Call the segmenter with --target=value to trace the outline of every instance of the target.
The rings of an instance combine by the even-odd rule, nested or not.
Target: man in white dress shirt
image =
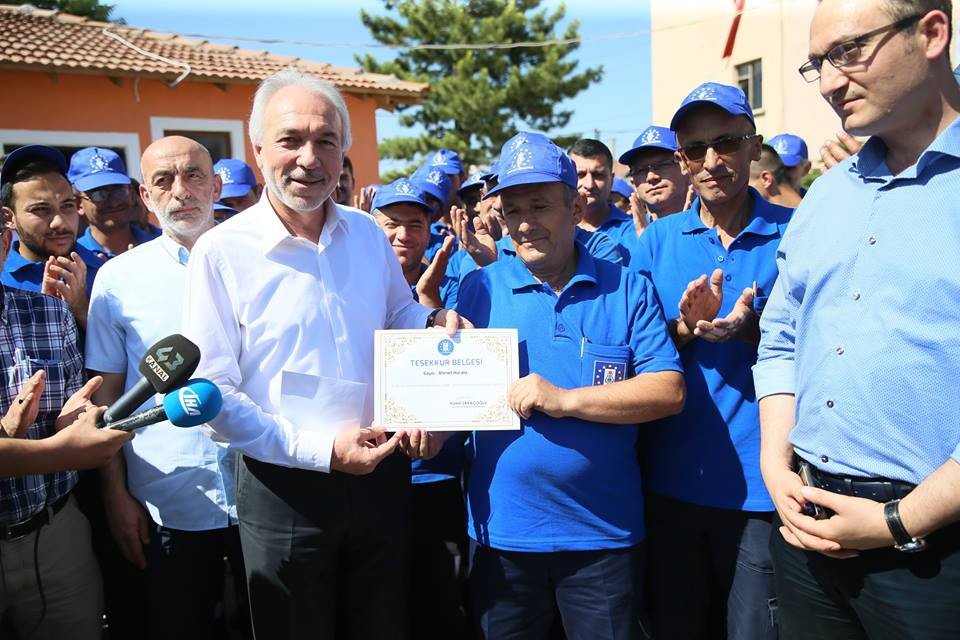
[[[255,634],[264,638],[406,638],[407,629],[410,463],[395,450],[429,458],[440,441],[417,431],[386,436],[382,428],[373,427],[373,333],[380,328],[457,327],[460,318],[453,311],[428,309],[413,300],[392,250],[372,216],[332,202],[350,136],[349,116],[343,99],[332,85],[288,68],[264,80],[256,92],[250,122],[250,139],[266,185],[261,201],[204,235],[194,247],[188,270],[183,332],[199,345],[203,357],[197,374],[213,380],[224,394],[223,410],[211,424],[217,435],[242,452],[238,484],[238,511]]]
[[[234,480],[236,453],[216,445],[202,427],[180,428],[164,422],[142,430],[102,471],[103,500],[112,534],[126,559],[145,571],[147,625],[153,638],[207,638],[214,637],[225,572],[223,557],[229,557],[235,575],[243,573],[236,514]],[[164,234],[152,241],[143,243],[104,264],[92,288],[86,338],[86,367],[105,379],[92,399],[105,406],[140,381],[139,362],[146,350],[158,340],[180,330],[184,284],[190,251],[198,237],[214,226],[213,203],[220,193],[220,179],[214,171],[211,158],[205,147],[186,137],[172,136],[155,141],[144,152],[141,163],[144,180],[139,192],[159,220]],[[242,582],[238,599],[245,603]]]

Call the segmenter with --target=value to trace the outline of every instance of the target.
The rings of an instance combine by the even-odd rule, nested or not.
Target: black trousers
[[[928,548],[921,553],[907,554],[888,548],[861,552],[857,558],[841,560],[798,549],[785,542],[778,529],[782,522],[775,517],[770,545],[775,571],[779,608],[780,636],[784,640],[943,640],[960,638],[960,523],[945,527],[927,538]]]
[[[408,458],[396,453],[382,462],[370,476],[353,476],[337,472],[325,473],[280,467],[242,456],[237,492],[240,532],[254,631],[258,639],[405,639],[408,635],[408,621],[410,526],[410,464]]]
[[[417,640],[458,640],[466,637],[467,623],[465,606],[468,548],[464,497],[458,479],[454,478],[437,482],[414,484],[412,488],[413,522],[412,556],[413,568],[410,612],[413,638]]]

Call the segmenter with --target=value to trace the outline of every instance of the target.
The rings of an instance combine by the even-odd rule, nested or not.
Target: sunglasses
[[[630,177],[644,177],[649,173],[657,173],[678,163],[675,159],[669,159],[660,162],[642,165],[632,165],[627,175]]]
[[[101,204],[106,202],[112,198],[125,198],[129,197],[131,191],[129,185],[118,185],[99,188],[86,192],[81,193],[81,197],[90,201],[96,204]]]
[[[740,150],[744,142],[755,138],[758,134],[749,134],[740,136],[729,136],[721,138],[708,143],[695,143],[681,147],[680,151],[688,161],[702,161],[705,157],[708,150],[712,148],[718,155],[724,155],[728,156],[733,154]]]

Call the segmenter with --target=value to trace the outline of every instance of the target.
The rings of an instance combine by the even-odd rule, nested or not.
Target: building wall
[[[0,145],[38,143],[77,146],[121,146],[126,148],[130,175],[139,178],[138,155],[167,128],[226,130],[230,132],[235,154],[257,170],[246,128],[255,84],[226,84],[226,91],[214,84],[186,81],[172,89],[159,80],[124,78],[117,83],[104,76],[57,74],[7,70],[0,70]],[[378,182],[378,156],[374,98],[346,94],[346,100],[352,123],[353,145],[349,153],[355,167],[358,185]]]
[[[818,83],[806,83],[797,71],[808,55],[809,27],[818,0],[746,0],[732,57],[725,61],[721,58],[734,15],[733,0],[651,0],[652,60],[652,111],[655,124],[667,125],[684,96],[701,82],[712,81],[735,85],[737,80],[736,65],[761,58],[763,70],[763,109],[755,113],[758,132],[768,139],[782,132],[794,133],[806,139],[814,163],[819,164],[819,148],[826,139],[834,137],[841,122],[819,93]],[[955,7],[954,24],[960,10]]]

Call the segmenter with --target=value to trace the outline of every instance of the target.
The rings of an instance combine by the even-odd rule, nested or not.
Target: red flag
[[[722,59],[727,59],[732,55],[736,37],[742,14],[744,8],[745,0],[733,0],[735,7],[736,13],[732,23],[730,29],[722,57]]]

